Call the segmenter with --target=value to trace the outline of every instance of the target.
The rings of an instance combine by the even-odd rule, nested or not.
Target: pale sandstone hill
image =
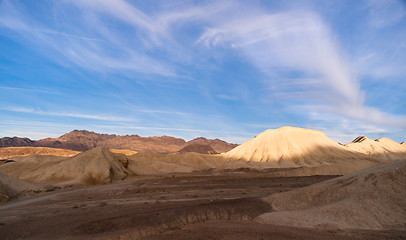
[[[384,147],[392,151],[403,151],[403,149],[402,145],[388,138],[383,137],[375,140],[375,141],[379,143]]]
[[[360,171],[355,173],[287,192],[269,195],[265,200],[268,201],[276,212],[267,213],[262,215],[257,218],[258,222],[280,225],[316,228],[339,228],[376,229],[405,229],[406,225],[406,160],[401,160],[389,163]]]
[[[402,145],[390,139],[386,138],[380,138],[376,140],[372,140],[364,136],[360,136],[350,143],[346,144],[345,143],[345,147],[352,151],[358,152],[370,156],[375,156],[384,157],[392,160],[396,160],[406,158],[406,153],[405,155],[406,150],[402,146]]]
[[[70,157],[76,155],[81,152],[71,150],[54,148],[42,147],[6,147],[4,148],[0,148],[0,159],[5,159],[17,156],[39,155],[48,155],[61,156],[65,156]]]
[[[42,185],[34,184],[26,182],[14,177],[6,175],[7,174],[0,173],[0,202],[5,202],[9,200],[12,197],[22,194],[26,192],[40,191],[42,189]]]
[[[339,144],[330,139],[321,132],[314,130],[292,127],[282,127],[280,128],[267,130],[248,141],[242,144],[228,152],[222,155],[224,158],[242,160],[249,162],[262,162],[273,167],[287,167],[316,166],[338,159],[352,158],[352,154]]]
[[[406,158],[406,149],[401,149],[398,144],[388,139],[383,138],[376,141],[368,140],[364,143],[371,143],[375,145],[374,149],[370,152],[360,149],[356,143],[365,141],[366,137],[357,138],[354,142],[355,147],[350,144],[344,146],[337,143],[330,139],[321,132],[314,130],[292,127],[281,127],[283,128],[267,130],[250,140],[244,143],[230,151],[220,155],[227,160],[227,168],[232,167],[232,163],[237,163],[241,166],[243,162],[247,162],[251,168],[291,168],[285,171],[280,171],[274,176],[298,176],[321,175],[344,175],[384,163],[400,159]]]
[[[127,164],[127,157],[123,154],[115,154],[108,151],[108,149],[97,147],[69,158],[63,157],[34,155],[25,157],[17,157],[12,159],[16,162],[7,163],[0,166],[0,172],[13,176],[26,181],[40,183],[77,184],[75,185],[90,184],[102,184],[109,183],[114,180],[119,180],[124,179],[127,175],[125,168]]]

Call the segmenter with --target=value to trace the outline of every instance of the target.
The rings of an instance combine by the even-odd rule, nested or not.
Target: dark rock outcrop
[[[33,146],[34,142],[28,138],[10,137],[3,137],[5,138],[0,138],[0,147],[7,147],[14,146],[12,147],[29,146]]]
[[[191,144],[186,146],[180,150],[178,151],[181,153],[190,152],[194,152],[204,154],[218,154],[217,152],[213,150],[213,149],[210,145],[198,144]]]

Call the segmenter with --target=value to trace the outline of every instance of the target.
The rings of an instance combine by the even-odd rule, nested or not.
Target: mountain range
[[[126,135],[124,136],[112,134],[102,134],[84,130],[74,130],[57,138],[48,138],[37,140],[32,140],[28,138],[8,137],[0,138],[0,147],[20,147],[24,146],[45,147],[68,149],[78,151],[84,151],[96,147],[102,147],[118,149],[125,149],[137,151],[150,150],[161,153],[171,153],[179,151],[185,147],[191,145],[203,145],[210,146],[215,152],[220,153],[226,152],[239,145],[230,143],[229,143],[219,139],[207,139],[203,137],[196,138],[187,142],[184,139],[167,136],[142,137],[138,135]]]

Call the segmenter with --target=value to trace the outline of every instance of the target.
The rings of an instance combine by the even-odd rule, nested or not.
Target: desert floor
[[[272,193],[285,191],[333,178],[333,176],[292,177],[276,178],[265,172],[240,170],[232,172],[199,172],[188,174],[176,174],[161,176],[138,176],[110,184],[71,189],[67,188],[20,198],[7,203],[0,204],[0,239],[7,239],[163,239],[325,239],[406,239],[406,231],[379,231],[323,229],[305,229],[256,223],[253,219],[262,213],[272,211],[271,206],[260,199]]]

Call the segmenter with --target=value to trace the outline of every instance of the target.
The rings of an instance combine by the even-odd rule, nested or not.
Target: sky
[[[149,1],[111,0],[44,0],[34,1],[0,0],[0,137],[15,136],[37,139],[59,136],[74,129],[84,129],[95,132],[125,135],[157,136],[166,135],[190,139],[197,137],[218,138],[235,143],[241,143],[268,129],[291,126],[320,130],[337,142],[348,143],[361,134],[371,138],[387,137],[398,142],[406,141],[406,2],[394,0],[352,1],[269,0],[237,1],[229,0],[177,1],[153,0]]]

